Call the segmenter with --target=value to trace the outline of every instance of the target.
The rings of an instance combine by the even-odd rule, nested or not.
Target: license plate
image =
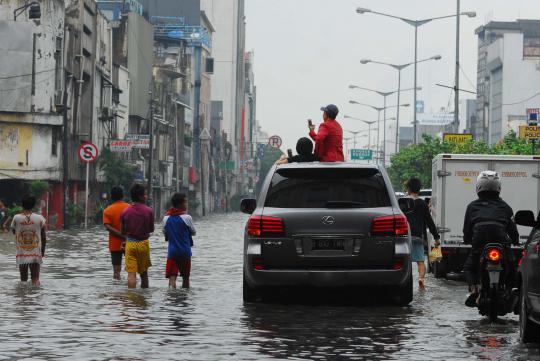
[[[345,244],[344,240],[340,239],[322,239],[320,240],[312,240],[312,250],[345,250]]]

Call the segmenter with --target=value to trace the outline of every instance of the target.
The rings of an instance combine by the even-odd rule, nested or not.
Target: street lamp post
[[[398,95],[398,103],[396,106],[399,110],[400,106],[399,99],[400,89],[400,85],[398,86],[398,90],[387,92],[380,91],[354,85],[349,85],[349,89],[359,89],[377,93],[383,97],[383,129],[383,166],[385,165],[386,153],[386,119],[387,121],[386,113],[387,105],[386,101],[387,97],[395,93],[399,94]],[[405,89],[402,91],[416,90],[420,90],[423,88],[419,87],[417,88],[411,88]],[[379,136],[379,131],[378,134]]]
[[[377,154],[379,153],[380,143],[380,120],[381,122],[380,115],[381,111],[382,111],[388,108],[392,108],[397,107],[397,105],[378,107],[371,105],[351,100],[350,99],[349,103],[352,104],[360,105],[372,108],[378,112],[377,129]],[[406,103],[399,106],[403,107],[408,107],[410,104]],[[380,163],[380,156],[378,156],[377,159],[377,163]],[[383,166],[385,165],[385,161],[383,157]],[[386,120],[387,119],[383,119],[385,125]],[[383,140],[386,141],[386,139]]]
[[[360,7],[356,9],[357,14],[372,13],[378,15],[392,18],[400,20],[414,27],[415,29],[415,36],[414,45],[415,49],[414,54],[414,88],[418,87],[417,86],[417,75],[418,53],[418,27],[435,20],[450,18],[454,17],[467,16],[472,18],[476,16],[476,12],[459,12],[459,3],[458,6],[458,13],[450,15],[437,17],[418,20],[414,20],[402,17],[392,15],[384,13],[373,11],[370,9]],[[415,89],[414,96],[414,106],[413,129],[413,143],[416,144],[417,142],[417,111],[416,107],[417,101],[417,93]],[[456,30],[459,32],[459,29]]]
[[[363,59],[359,62],[362,64],[372,63],[377,64],[386,65],[398,71],[398,79],[397,102],[397,112],[396,117],[397,121],[396,132],[396,142],[395,153],[399,152],[398,151],[399,129],[400,109],[399,104],[400,106],[401,80],[401,71],[414,63],[415,62],[411,62],[403,64],[394,64],[372,60],[373,59]],[[425,62],[431,60],[439,60],[442,58],[440,55],[436,55],[416,62],[419,63]]]
[[[355,117],[350,116],[348,115],[344,115],[343,118],[346,119],[352,119],[361,121],[368,125],[368,149],[371,149],[371,126],[376,122],[374,121],[370,121]]]

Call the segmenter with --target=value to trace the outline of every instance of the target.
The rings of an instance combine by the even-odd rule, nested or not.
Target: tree
[[[131,164],[126,163],[118,154],[110,151],[109,149],[105,149],[100,156],[98,166],[99,168],[104,174],[105,181],[104,186],[107,191],[114,186],[122,186],[125,190],[129,189],[134,181],[137,167]]]
[[[416,177],[420,179],[425,188],[431,187],[432,171],[432,161],[435,156],[442,153],[459,154],[489,154],[512,155],[524,155],[531,154],[532,148],[530,141],[517,137],[516,132],[510,131],[501,141],[494,145],[490,146],[482,140],[476,141],[475,139],[465,143],[447,143],[442,141],[438,138],[433,138],[423,134],[423,142],[419,144],[407,147],[391,157],[391,165],[387,170],[395,189],[403,189],[406,181],[412,177]],[[540,153],[537,148],[536,154]]]

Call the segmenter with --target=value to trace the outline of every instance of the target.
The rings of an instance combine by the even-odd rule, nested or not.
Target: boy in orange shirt
[[[124,253],[125,237],[121,232],[121,216],[124,210],[129,207],[129,204],[123,201],[124,194],[122,187],[116,186],[111,189],[110,196],[113,202],[110,206],[105,209],[103,213],[103,223],[109,234],[109,248],[111,255],[111,259],[113,267],[113,278],[120,281],[120,276],[122,260],[122,257]]]

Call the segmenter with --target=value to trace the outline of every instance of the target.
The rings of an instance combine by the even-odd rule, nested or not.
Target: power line
[[[22,87],[4,89],[0,89],[0,92],[5,92],[18,90],[32,87],[32,84],[28,84],[30,85],[20,86]],[[52,75],[35,83],[35,84],[39,84],[49,80],[55,75],[53,73]]]
[[[0,77],[0,80],[12,79],[14,78],[25,77],[30,76],[47,72],[53,71],[57,70],[54,68],[52,69],[50,69],[37,72],[25,74],[9,76],[5,77]]]
[[[477,88],[476,87],[467,75],[464,70],[461,66],[460,64],[459,66],[462,73],[473,89]]]

